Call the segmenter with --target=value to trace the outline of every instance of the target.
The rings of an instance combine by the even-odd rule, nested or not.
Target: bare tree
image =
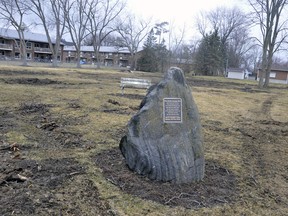
[[[210,23],[208,18],[206,17],[208,17],[208,13],[201,11],[196,17],[196,29],[198,30],[202,37],[206,37],[204,36],[207,34],[207,30],[208,32],[212,30],[210,25],[210,27],[209,28]]]
[[[196,48],[196,42],[192,42],[192,41],[188,44],[183,43],[179,44],[179,45],[177,49],[173,50],[172,55],[173,53],[173,60],[170,62],[175,63],[178,65],[180,65],[181,69],[186,73],[190,73],[193,69],[193,59],[195,58]]]
[[[259,40],[262,46],[262,57],[261,70],[259,76],[259,85],[258,83],[259,88],[267,88],[269,84],[270,73],[273,61],[273,57],[275,53],[279,50],[281,46],[287,37],[287,25],[288,19],[280,19],[283,14],[284,9],[288,2],[288,0],[248,0],[250,4],[254,11],[253,15],[253,19],[254,23],[257,23],[260,27],[261,32],[262,36],[262,41]]]
[[[233,32],[239,28],[244,26],[248,24],[248,21],[245,14],[238,8],[237,7],[231,8],[233,9],[222,7],[218,7],[215,11],[211,11],[208,17],[208,18],[211,23],[213,27],[213,29],[218,29],[219,34],[223,44],[224,43],[228,40],[228,39],[232,32]]]
[[[24,20],[25,16],[28,15],[29,9],[29,8],[26,3],[26,0],[1,0],[0,3],[0,19],[4,20],[5,23],[6,21],[6,26],[13,26],[17,32],[18,33],[19,41],[15,40],[16,45],[19,49],[21,58],[24,66],[28,66],[27,59],[27,54],[25,36],[25,31],[27,30],[27,26],[25,25]]]
[[[251,48],[247,53],[245,59],[245,63],[247,67],[248,68],[249,68],[256,76],[258,68],[260,63],[261,63],[261,48],[257,44]],[[257,78],[257,77],[258,76],[254,77]]]
[[[115,26],[114,28],[113,23],[123,10],[125,7],[125,3],[121,0],[106,0],[102,1],[98,0],[91,0],[91,9],[92,7],[91,15],[89,18],[89,33],[92,39],[92,43],[94,51],[97,61],[97,68],[100,68],[100,58],[99,53],[100,47],[105,39],[111,32],[115,31]]]
[[[76,50],[77,60],[77,68],[81,67],[80,63],[81,57],[81,46],[83,41],[87,36],[89,32],[87,30],[89,22],[89,17],[93,16],[92,15],[93,8],[94,4],[92,4],[90,0],[67,0],[67,2],[65,5],[64,10],[64,14],[66,22],[66,26],[69,32],[69,34],[71,38]]]
[[[222,45],[223,50],[222,51],[223,63],[224,63],[223,67],[227,68],[227,63],[228,59],[227,50],[228,41],[234,36],[238,34],[234,33],[240,29],[245,32],[249,24],[245,14],[236,7],[232,8],[220,7],[212,11],[206,13],[202,12],[197,19],[197,28],[200,33],[204,38],[207,33],[217,31],[220,37]]]
[[[175,63],[181,63],[182,59],[183,58],[177,58],[178,54],[181,53],[181,50],[184,49],[183,51],[187,51],[187,47],[189,47],[184,44],[184,39],[186,30],[185,25],[181,28],[178,28],[174,26],[174,23],[170,23],[169,27],[168,36],[169,34],[168,44],[169,56],[168,63],[170,68],[172,62],[172,58],[174,58],[173,62]],[[176,59],[176,62],[175,61]]]
[[[52,59],[53,59],[52,63],[53,67],[56,67],[57,65],[58,56],[60,51],[60,46],[65,27],[65,21],[64,10],[62,9],[66,8],[67,0],[29,0],[32,4],[31,11],[38,16],[40,20],[46,34],[50,49],[52,53]],[[52,35],[55,35],[55,39],[52,38]]]
[[[125,20],[119,20],[119,25],[118,23],[117,31],[120,35],[122,39],[120,44],[119,45],[119,46],[126,47],[129,49],[131,56],[132,60],[132,64],[131,66],[132,70],[136,69],[137,68],[137,64],[136,53],[137,53],[140,46],[140,45],[149,33],[151,29],[151,20],[146,21],[140,18],[138,20],[135,16],[131,15],[128,15]]]
[[[231,33],[230,37],[227,44],[228,47],[227,52],[227,58],[229,62],[229,66],[237,68],[242,66],[243,65],[247,66],[246,65],[246,61],[247,53],[257,45],[254,39],[250,37],[250,33],[248,28],[241,26]]]
[[[196,24],[198,30],[202,36],[204,36],[208,33],[217,29],[222,41],[225,43],[233,31],[242,26],[245,25],[247,26],[248,24],[246,16],[239,8],[235,7],[233,8],[219,7],[214,10],[209,12],[201,12],[197,18]]]

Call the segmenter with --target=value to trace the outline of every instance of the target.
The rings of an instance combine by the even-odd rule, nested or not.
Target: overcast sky
[[[238,6],[241,9],[247,8],[247,4],[248,0],[186,0],[127,0],[128,6],[134,14],[138,15],[144,18],[153,17],[155,21],[160,22],[166,21],[175,25],[181,27],[185,25],[188,32],[192,32],[195,25],[195,17],[202,11],[209,11],[221,6],[230,7]]]

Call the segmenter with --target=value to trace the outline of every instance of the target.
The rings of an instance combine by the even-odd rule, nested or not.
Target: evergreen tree
[[[144,44],[141,56],[138,61],[137,66],[138,64],[138,70],[149,72],[158,71],[164,72],[166,69],[168,62],[168,56],[169,52],[166,47],[164,38],[161,43],[157,43],[157,38],[155,35],[154,29],[152,29],[148,35],[145,44]]]
[[[223,45],[218,34],[218,30],[215,30],[215,31],[209,34],[210,35],[207,34],[203,37],[200,44],[195,57],[195,71],[197,74],[210,75],[218,75],[222,74],[223,66],[224,64],[223,59]]]
[[[164,39],[160,44],[156,44],[155,47],[156,56],[157,64],[157,71],[163,72],[166,71],[168,62],[169,52],[166,47]]]
[[[137,66],[138,66],[137,70],[139,70],[149,72],[156,71],[158,70],[157,63],[156,52],[155,50],[157,42],[157,38],[155,36],[153,29],[152,29],[148,35],[145,43],[144,44],[141,56],[138,61]]]

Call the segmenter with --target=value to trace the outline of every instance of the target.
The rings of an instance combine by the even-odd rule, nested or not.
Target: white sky
[[[133,14],[138,15],[144,18],[152,17],[157,22],[161,22],[166,21],[180,27],[181,29],[185,24],[186,28],[186,31],[190,32],[189,34],[193,34],[191,32],[196,32],[192,30],[195,26],[195,17],[202,11],[209,11],[221,6],[230,7],[238,6],[240,9],[247,8],[247,4],[248,0],[186,0],[127,0],[128,6]]]

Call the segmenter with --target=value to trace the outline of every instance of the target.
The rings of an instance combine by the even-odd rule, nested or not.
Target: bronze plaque
[[[180,98],[164,98],[163,101],[163,119],[164,123],[182,123],[182,99]]]

